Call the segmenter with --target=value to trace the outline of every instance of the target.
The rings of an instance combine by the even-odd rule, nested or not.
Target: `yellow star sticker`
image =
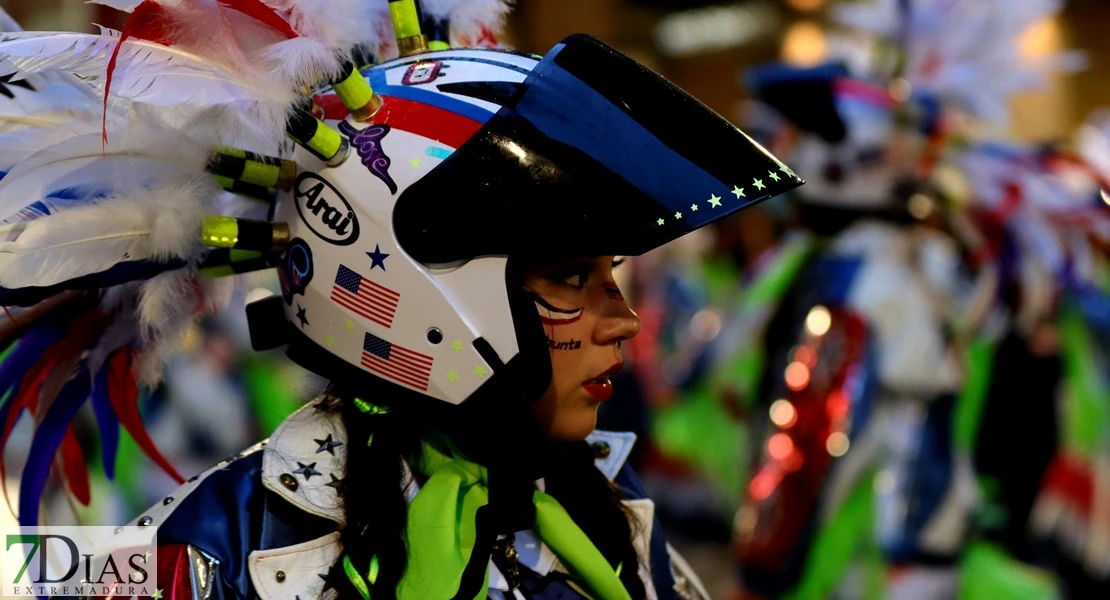
[[[329,335],[325,337],[325,341],[328,346],[334,346],[335,344],[334,340],[333,340],[332,336]]]
[[[678,220],[682,218],[682,214],[680,212],[676,212],[674,215],[675,219]]]
[[[762,180],[756,179],[754,179],[754,183],[755,187],[759,190],[763,190],[766,186],[763,184]]]
[[[711,207],[721,207],[721,198],[715,195],[711,195],[711,197],[708,201]]]
[[[410,160],[409,163],[412,169],[416,169],[420,167],[422,163],[422,159],[418,156],[417,156]]]
[[[741,188],[737,186],[734,186],[732,192],[736,197],[738,199],[742,197],[745,197],[744,188]]]
[[[784,164],[782,164],[779,169],[790,177],[796,177],[796,175],[789,167]]]
[[[778,174],[772,171],[769,171],[769,176],[776,182],[780,182],[781,178]]]
[[[447,372],[446,376],[450,382],[456,382],[459,378],[459,374],[457,370],[452,369]]]
[[[355,325],[351,319],[346,319],[344,325],[347,330],[353,330]]]
[[[484,366],[480,364],[475,365],[473,373],[480,378],[488,374],[487,373]]]
[[[698,206],[696,204],[692,204],[691,207],[690,206],[692,212],[696,212],[698,210]]]
[[[462,351],[464,347],[462,342],[458,340],[453,340],[451,347],[456,353]]]
[[[657,223],[659,226],[663,226],[665,224],[665,220],[663,218],[659,218],[657,221]]]
[[[162,598],[162,589],[156,589],[156,590],[155,594],[151,596],[152,600],[161,600]]]

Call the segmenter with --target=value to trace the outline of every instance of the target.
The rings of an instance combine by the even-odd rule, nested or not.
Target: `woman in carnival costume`
[[[452,41],[488,39],[506,8],[497,2],[245,0],[112,2],[133,12],[122,31],[87,34],[9,34],[0,39],[0,56],[18,71],[71,71],[102,87],[105,97],[103,130],[48,147],[20,162],[0,185],[0,211],[11,215],[35,197],[62,188],[92,190],[50,215],[16,224],[0,255],[4,304],[32,307],[5,341],[11,347],[2,369],[8,422],[29,410],[38,424],[20,489],[19,519],[36,525],[39,498],[73,414],[90,397],[107,444],[121,423],[142,438],[135,408],[137,381],[152,382],[188,324],[214,300],[203,273],[220,274],[277,266],[283,293],[248,305],[252,342],[259,349],[285,345],[292,360],[332,381],[328,391],[286,420],[267,441],[195,477],[132,523],[158,527],[160,584],[175,596],[423,598],[704,598],[695,577],[667,547],[624,460],[633,441],[628,435],[593,431],[597,407],[613,393],[610,377],[621,369],[621,347],[641,326],[612,281],[616,255],[640,254],[801,183],[786,167],[722,118],[655,74],[590,36],[571,36],[542,57],[497,50],[452,49]],[[273,207],[265,222],[212,214],[225,189]],[[346,58],[355,46],[398,58],[360,71]],[[748,181],[762,181],[747,197],[720,201]],[[63,454],[59,472],[71,480],[80,467]],[[380,34],[392,20],[396,43]]]
[[[759,427],[761,446],[737,521],[737,550],[745,589],[766,597],[824,598],[838,589],[850,565],[859,560],[874,567],[878,507],[873,500],[874,478],[881,464],[915,456],[911,444],[942,420],[958,384],[958,374],[943,336],[943,321],[930,301],[930,283],[914,263],[919,247],[904,205],[916,185],[912,162],[894,148],[918,135],[895,124],[898,110],[885,87],[851,75],[843,63],[809,69],[775,66],[759,68],[751,76],[759,100],[779,109],[799,132],[791,155],[817,187],[798,193],[796,211],[815,246],[805,254],[767,326],[765,369],[755,404],[766,408],[771,419]],[[906,552],[905,563],[917,560],[914,533],[888,531],[891,552]],[[947,462],[940,480],[929,487],[953,487],[955,475]],[[942,498],[934,498],[915,525],[922,526]],[[869,573],[867,588],[872,595],[884,586]]]

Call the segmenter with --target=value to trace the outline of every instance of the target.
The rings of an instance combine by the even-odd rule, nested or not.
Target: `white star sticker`
[[[756,179],[754,179],[754,185],[758,190],[762,190],[766,187],[763,183],[762,180]]]
[[[739,188],[741,187],[734,186],[732,192],[736,197],[738,199],[742,197],[745,197],[744,188]]]
[[[781,180],[781,178],[778,174],[771,171],[769,171],[769,175],[773,180],[777,182]]]
[[[721,198],[715,195],[711,195],[711,197],[708,201],[711,207],[721,207]]]
[[[682,214],[680,212],[676,212],[674,215],[676,220],[678,220],[682,218]]]
[[[698,210],[698,206],[696,204],[692,204],[690,208],[691,208],[691,211],[695,212]]]

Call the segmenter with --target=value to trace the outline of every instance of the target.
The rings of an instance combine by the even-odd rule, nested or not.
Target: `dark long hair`
[[[396,410],[387,414],[366,414],[356,407],[353,397],[338,393],[338,397],[349,444],[343,489],[345,524],[341,531],[341,542],[345,553],[359,572],[365,574],[373,556],[377,557],[379,568],[376,580],[371,589],[373,600],[393,600],[407,563],[404,535],[408,507],[403,492],[404,458],[418,455],[423,430],[413,424],[423,422]],[[620,579],[634,600],[645,599],[645,588],[638,575],[638,558],[632,542],[634,532],[618,491],[595,466],[593,452],[586,442],[560,444],[554,449],[545,473],[546,491],[558,500],[612,566],[621,566]],[[333,566],[330,580],[335,582],[341,598],[361,599],[360,595],[345,573],[341,562]]]

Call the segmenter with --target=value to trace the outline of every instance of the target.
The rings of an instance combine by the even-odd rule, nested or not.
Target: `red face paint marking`
[[[535,296],[535,303],[543,324],[552,326],[573,324],[580,319],[583,312],[583,308],[569,309],[564,309],[556,307],[547,302],[538,296]]]

